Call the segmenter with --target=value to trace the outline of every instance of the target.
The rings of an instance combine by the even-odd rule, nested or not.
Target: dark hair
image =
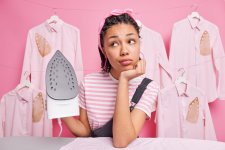
[[[106,18],[105,21],[105,22],[102,28],[99,37],[100,35],[100,44],[102,49],[104,44],[103,39],[105,35],[107,30],[114,25],[119,24],[123,24],[121,23],[128,24],[133,25],[133,26],[137,32],[139,36],[139,30],[140,28],[136,22],[131,16],[126,13],[124,13],[120,15],[112,15]],[[105,56],[102,51],[100,47],[98,47],[101,59],[101,67],[103,71],[108,72],[110,71],[111,67],[111,65],[108,59],[105,58]]]

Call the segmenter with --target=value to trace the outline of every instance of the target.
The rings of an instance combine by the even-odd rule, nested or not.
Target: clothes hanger
[[[21,89],[26,87],[29,88],[31,84],[30,81],[27,80],[23,80],[22,82],[17,85],[16,89],[17,91]]]
[[[47,21],[48,24],[56,24],[59,20],[59,18],[56,14],[56,8],[53,8],[54,13],[55,14],[51,16]]]
[[[20,83],[16,86],[16,90],[18,91],[19,90],[26,87],[29,88],[31,86],[31,82],[28,80],[29,74],[28,75],[26,71],[22,77],[22,79]]]
[[[187,81],[185,77],[184,76],[185,71],[184,68],[180,68],[178,71],[178,72],[182,71],[181,76],[178,77],[175,81],[176,84],[182,84],[180,83],[187,84]]]
[[[47,20],[48,24],[54,24],[52,23],[56,24],[58,22],[59,18],[57,15],[53,15]]]
[[[193,9],[191,14],[191,18],[195,18],[200,20],[200,16],[198,12],[197,13],[198,5],[197,4],[193,4],[192,7]]]
[[[200,16],[198,12],[197,11],[193,11],[191,14],[192,19],[193,18],[200,19]]]

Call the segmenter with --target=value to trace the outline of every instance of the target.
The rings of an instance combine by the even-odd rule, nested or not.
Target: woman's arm
[[[91,132],[91,130],[88,120],[87,115],[87,111],[85,109],[81,108],[80,109],[80,118],[78,119],[73,118],[75,117],[68,117],[62,118],[62,119],[71,132],[75,135],[81,137],[85,137],[90,136]]]
[[[125,147],[131,142],[135,139],[136,139],[145,122],[146,116],[146,114],[142,111],[138,109],[134,109],[130,114],[129,105],[128,85],[128,81],[133,78],[142,75],[145,71],[145,62],[141,60],[138,64],[136,69],[127,71],[121,73],[119,80],[119,84],[118,86],[116,102],[115,106],[115,110],[113,118],[113,143],[115,147]]]

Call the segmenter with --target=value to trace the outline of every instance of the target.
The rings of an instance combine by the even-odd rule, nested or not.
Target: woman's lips
[[[123,66],[127,66],[131,64],[132,62],[133,61],[129,59],[125,59],[118,62]]]

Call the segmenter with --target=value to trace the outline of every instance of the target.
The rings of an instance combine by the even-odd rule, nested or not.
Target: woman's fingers
[[[143,71],[142,73],[144,74],[146,69],[146,63],[145,59],[141,59],[143,60],[142,72]]]
[[[145,60],[141,59],[143,60],[140,60],[138,61],[136,69],[138,75],[139,74],[140,75],[145,73],[145,67],[146,65]]]

